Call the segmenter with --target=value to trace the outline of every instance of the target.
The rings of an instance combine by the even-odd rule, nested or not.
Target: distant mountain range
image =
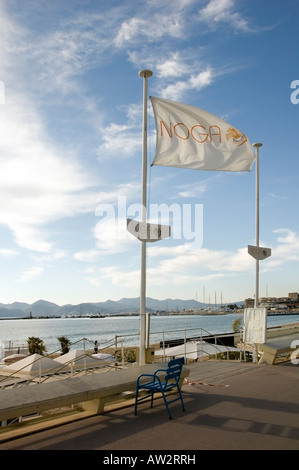
[[[83,303],[76,305],[67,304],[62,306],[43,300],[39,300],[31,304],[19,302],[15,302],[11,304],[0,304],[0,318],[18,318],[39,317],[58,317],[71,315],[72,316],[95,315],[110,315],[124,313],[135,313],[139,312],[139,297],[137,298],[123,298],[118,301],[108,300],[104,302],[90,303]],[[190,300],[171,299],[159,300],[147,297],[146,302],[147,312],[179,311],[192,309],[193,310],[200,310],[208,307],[208,305],[192,299]],[[241,304],[243,302],[238,302],[237,305]]]

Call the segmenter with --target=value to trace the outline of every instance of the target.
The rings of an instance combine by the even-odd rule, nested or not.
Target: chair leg
[[[134,415],[137,416],[137,400],[135,397],[135,402]]]
[[[182,407],[182,410],[185,411],[185,409],[183,399],[180,388],[178,386],[178,392],[179,394]]]
[[[134,415],[137,416],[137,412],[138,398],[138,388],[136,388],[135,398],[135,402]]]
[[[177,388],[177,392],[179,396],[173,400],[167,401],[165,393],[163,389],[160,390],[161,393],[163,398],[164,402],[169,418],[170,419],[172,419],[172,415],[169,406],[169,404],[178,400],[180,400],[183,412],[184,411],[185,411],[184,403],[182,395],[180,388],[178,384],[174,384]],[[149,394],[139,400],[138,398],[139,394],[139,387],[137,384],[135,396],[135,400],[134,415],[137,416],[137,410],[138,402],[144,398],[149,398],[147,397],[151,396],[150,405],[151,408],[153,408],[154,393],[159,390],[155,390],[151,389],[149,392]],[[172,388],[171,387],[168,391],[172,390]]]
[[[168,405],[164,391],[162,391],[162,395],[164,400],[164,403],[166,407],[169,418],[170,419],[172,419],[172,416]]]
[[[153,408],[153,401],[154,397],[154,393],[152,390],[151,395],[151,403],[150,407]]]

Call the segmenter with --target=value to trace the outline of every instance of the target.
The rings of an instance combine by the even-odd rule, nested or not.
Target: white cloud
[[[127,21],[123,22],[115,38],[114,42],[117,47],[122,47],[125,43],[130,42],[139,35],[143,33],[148,30],[148,22],[144,19],[133,17]]]
[[[65,154],[48,139],[41,118],[32,103],[23,96],[10,94],[6,98],[6,102],[1,111],[0,118],[0,160],[1,164],[0,183],[1,206],[0,211],[0,222],[10,228],[15,234],[17,243],[21,246],[38,251],[47,252],[51,246],[45,239],[45,234],[42,233],[42,226],[51,221],[78,213],[94,210],[96,199],[95,195],[87,191],[95,182],[94,178],[85,171],[78,162],[75,154]]]
[[[133,156],[141,150],[141,130],[142,106],[133,104],[116,109],[113,87],[117,86],[117,74],[121,71],[128,82],[115,93],[120,104],[130,99],[130,94],[137,96],[129,74],[146,67],[153,68],[154,76],[150,83],[154,91],[167,98],[179,100],[190,91],[199,92],[214,84],[218,75],[232,73],[224,49],[219,49],[219,36],[222,27],[231,32],[249,32],[249,25],[237,0],[172,0],[151,0],[147,2],[104,3],[98,8],[97,2],[77,3],[74,10],[68,1],[61,11],[61,1],[25,2],[0,0],[0,44],[1,78],[5,85],[6,99],[0,114],[0,224],[9,228],[19,246],[31,251],[30,256],[36,266],[23,272],[23,282],[44,273],[41,264],[64,258],[64,267],[75,259],[96,268],[87,273],[89,281],[98,287],[107,279],[116,285],[139,289],[140,275],[136,259],[140,257],[139,242],[128,234],[124,223],[117,219],[116,200],[121,194],[131,200],[139,198],[139,182],[120,186],[117,181],[133,179],[136,174],[122,175],[113,168],[114,181],[109,175],[109,169],[116,160]],[[157,286],[182,285],[197,281],[236,276],[250,271],[254,262],[245,248],[233,252],[205,249],[188,251],[185,246],[169,247],[175,243],[172,239],[170,244],[154,245],[148,251],[149,265],[147,273],[150,284]],[[271,269],[289,261],[298,260],[298,238],[295,232],[280,229],[272,257],[263,264],[263,269]],[[159,187],[155,175],[156,193],[151,189],[151,194],[159,198],[164,187],[169,201],[175,190],[181,198],[201,197],[211,187],[207,178],[195,185],[190,184],[174,188],[168,175]],[[114,209],[114,217],[96,214],[98,206],[108,204]],[[14,245],[2,243],[1,258],[19,255],[21,251],[4,249]],[[209,28],[217,31],[216,44],[206,33]],[[67,247],[65,242],[77,229],[79,234]],[[104,116],[107,101],[113,117]],[[114,262],[120,266],[97,269]],[[77,221],[76,215],[91,214]],[[127,260],[121,268],[123,251]],[[101,162],[100,166],[95,151],[96,146]],[[233,63],[237,48],[229,60]],[[226,62],[222,66],[217,60]]]
[[[182,245],[175,247],[157,247],[148,249],[148,258],[151,259],[157,258],[159,260],[155,266],[147,267],[147,281],[150,286],[159,286],[172,284],[179,285],[185,285],[192,282],[211,278],[233,276],[238,273],[245,272],[252,268],[253,263],[248,254],[246,248],[238,250],[236,254],[232,254],[228,252],[220,252],[204,249],[189,251]],[[99,278],[93,277],[98,283],[100,278],[104,279],[108,278],[114,285],[134,289],[140,284],[140,270],[136,269],[131,270],[120,268],[114,266],[101,269],[99,274]],[[202,274],[206,270],[210,271],[210,274]]]
[[[1,41],[3,54],[8,65],[12,62],[9,58],[10,54],[15,60],[19,69],[35,71],[35,92],[49,93],[56,92],[63,96],[73,93],[82,93],[82,84],[78,79],[89,70],[107,59],[107,50],[111,51],[111,44],[117,16],[81,14],[76,17],[66,15],[63,22],[60,18],[54,28],[50,26],[51,19],[57,22],[57,16],[50,19],[48,27],[41,32],[24,27],[20,22],[12,21],[3,7],[2,14],[4,30],[2,36],[6,41]],[[29,14],[29,10],[22,15]]]
[[[1,250],[0,248],[0,257],[3,258],[9,258],[14,257],[18,255],[18,252],[15,250],[2,248]]]
[[[210,0],[206,7],[203,8],[200,12],[200,18],[211,26],[217,25],[221,22],[229,24],[237,30],[244,31],[246,32],[250,30],[248,24],[247,20],[242,17],[238,12],[234,12],[235,2],[234,0]]]
[[[82,262],[94,262],[100,258],[101,253],[99,250],[93,249],[89,249],[91,250],[80,251],[74,254],[74,259],[75,259]]]
[[[281,228],[273,231],[273,232],[278,234],[278,239],[277,237],[278,244],[272,248],[271,256],[268,260],[267,267],[270,269],[284,264],[288,262],[299,261],[299,237],[297,233],[289,229],[285,228]]]
[[[246,271],[251,268],[252,262],[247,252],[247,248],[238,249],[236,253],[232,253],[223,251],[215,251],[204,248],[187,250],[183,244],[174,248],[168,247],[155,247],[150,250],[148,256],[150,257],[167,258],[160,261],[159,267],[164,273],[179,272],[183,273],[190,269],[198,269],[199,265],[201,269],[208,269],[209,271],[236,272]],[[193,248],[191,244],[189,248]]]
[[[55,260],[59,260],[66,257],[67,256],[67,252],[66,250],[58,249],[54,249],[48,254],[43,254],[45,253],[39,254],[31,254],[32,259],[33,259],[38,262],[47,262]]]
[[[214,79],[216,75],[212,68],[208,65],[205,70],[195,75],[193,75],[188,79],[184,81],[179,81],[175,83],[169,85],[161,91],[163,97],[166,99],[178,100],[181,99],[185,92],[192,90],[196,90],[199,91],[205,87],[211,84]]]
[[[180,52],[172,52],[169,58],[162,62],[157,64],[157,73],[159,78],[180,77],[185,75],[189,73],[191,69],[190,65],[186,63],[186,61],[182,59]]]
[[[105,217],[97,223],[95,229],[95,243],[98,250],[102,253],[106,254],[117,253],[121,253],[132,248],[133,244],[137,244],[136,238],[133,237],[127,230],[127,222],[125,218],[121,219],[115,217],[109,218],[110,217]]]
[[[228,24],[234,29],[238,31],[249,31],[248,21],[240,13],[236,11],[236,2],[233,0],[210,0],[204,7],[199,9],[197,15],[195,9],[198,5],[198,2],[187,0],[179,2],[172,2],[170,9],[169,2],[161,2],[152,1],[142,6],[142,9],[134,8],[129,19],[122,21],[113,40],[115,46],[121,48],[141,42],[153,43],[159,41],[165,37],[176,39],[183,39],[194,34],[196,27],[196,34],[201,33],[198,29],[198,20],[205,23],[211,28],[220,23]],[[171,69],[171,62],[168,64]]]
[[[235,251],[221,251],[206,249],[205,248],[189,250],[182,244],[174,247],[167,246],[151,245],[147,251],[148,261],[147,273],[146,273],[148,285],[153,287],[158,286],[176,285],[181,286],[204,281],[208,282],[218,279],[231,278],[252,272],[255,268],[255,261],[248,253],[247,247],[241,248]],[[270,270],[288,261],[299,261],[299,238],[297,234],[287,229],[279,229],[274,232],[281,234],[278,238],[278,244],[272,251],[276,258],[264,260],[260,266],[263,271]],[[123,268],[115,266],[110,266],[99,270],[97,274],[89,278],[90,282],[100,285],[101,279],[108,279],[114,285],[135,290],[140,284],[140,269]]]
[[[183,37],[183,27],[184,21],[179,11],[171,10],[173,11],[168,10],[168,14],[163,14],[145,11],[145,13],[141,12],[140,16],[135,16],[126,21],[122,22],[116,35],[114,41],[115,46],[121,48],[125,46],[129,43],[131,44],[139,40],[144,40],[144,38],[149,42],[155,42],[166,36],[176,38]]]
[[[32,267],[32,268],[23,273],[20,279],[21,282],[26,282],[31,280],[36,277],[41,275],[44,271],[44,268],[39,266],[35,266],[37,267]]]
[[[9,226],[14,233],[15,237],[15,241],[19,246],[27,249],[33,251],[39,252],[46,253],[50,252],[52,248],[52,244],[46,241],[44,235],[41,230],[38,230],[23,223],[18,223],[8,222]]]
[[[220,175],[219,173],[212,176],[208,177],[201,181],[191,184],[186,185],[188,186],[182,186],[178,188],[179,190],[179,196],[183,198],[199,198],[205,193],[221,178],[221,173]]]
[[[179,273],[184,276],[189,276],[189,280],[194,279],[206,280],[234,275],[252,270],[254,264],[254,260],[248,253],[247,247],[238,249],[236,252],[216,251],[203,248],[196,250],[188,250],[182,245],[174,248],[154,246],[148,252],[148,257],[160,260],[155,270],[159,272],[159,276],[170,282],[169,276],[175,276],[175,273]],[[271,269],[289,262],[299,261],[299,238],[296,233],[288,229],[278,229],[273,232],[283,235],[277,238],[278,244],[272,248],[272,256],[259,265],[264,271]],[[207,271],[204,275],[201,271]]]
[[[292,247],[292,250],[296,250],[298,248],[299,242],[299,238],[297,234],[293,231],[287,228],[281,228],[273,231],[274,233],[283,234],[285,235],[283,236],[278,236],[278,241],[291,247]]]
[[[99,278],[93,278],[93,280],[102,278],[103,279],[107,279],[111,281],[113,285],[135,290],[137,286],[139,289],[140,279],[140,271],[136,270],[129,271],[125,270],[120,270],[114,267],[107,267],[100,270],[99,274]]]
[[[75,60],[76,48],[80,46],[76,38],[65,33],[61,35],[53,33],[52,40],[45,34],[39,41],[32,31],[11,20],[1,3],[2,20],[0,57],[3,68],[3,76],[8,85],[6,89],[5,104],[1,106],[0,121],[0,195],[1,199],[0,216],[0,224],[7,226],[14,234],[17,244],[27,249],[50,254],[56,259],[57,254],[45,230],[45,225],[61,218],[95,210],[96,194],[91,192],[91,187],[99,182],[80,163],[77,155],[72,146],[67,147],[54,142],[51,138],[41,113],[41,94],[32,94],[32,83],[26,80],[30,69],[36,78],[38,72],[45,74],[45,83],[48,91],[54,87],[51,73],[59,75],[69,84],[68,76],[59,58],[65,57],[66,64],[71,68]],[[47,47],[43,49],[44,41],[48,42]],[[39,84],[35,83],[35,89],[39,89]]]
[[[141,131],[140,127],[142,122],[142,116],[143,110],[141,104],[131,104],[122,110],[126,113],[127,123],[122,125],[114,123],[110,123],[108,126],[99,128],[102,142],[98,148],[97,151],[100,160],[104,160],[112,155],[117,159],[121,159],[125,157],[131,157],[135,155],[137,151],[141,149],[142,142],[141,139]]]
[[[109,156],[114,155],[118,158],[128,157],[134,155],[141,145],[141,139],[140,128],[138,131],[135,126],[129,125],[119,125],[112,122],[110,125],[100,130],[102,137],[102,143],[99,147],[97,151],[100,159],[102,160],[109,157]]]

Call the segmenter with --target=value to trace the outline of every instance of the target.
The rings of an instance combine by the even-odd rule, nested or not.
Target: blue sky
[[[0,0],[0,82],[0,199],[0,302],[48,300],[59,304],[103,301],[139,296],[140,276],[140,242],[123,231],[125,219],[141,201],[142,125],[142,81],[137,72],[148,67],[154,73],[148,82],[149,94],[199,107],[226,120],[246,134],[251,142],[263,142],[260,152],[260,245],[272,248],[272,256],[260,263],[260,296],[282,296],[299,291],[298,267],[299,263],[298,174],[299,110],[296,81],[299,77],[297,44],[299,4],[298,0],[179,0],[124,1],[72,0]],[[255,163],[250,173],[212,172],[150,166],[155,154],[155,127],[152,111],[149,104],[148,175],[148,205],[161,204],[202,208],[201,243],[171,238],[149,245],[147,252],[147,295],[158,299],[175,298],[231,302],[254,296],[255,290],[255,261],[247,254],[247,245],[255,245]]]

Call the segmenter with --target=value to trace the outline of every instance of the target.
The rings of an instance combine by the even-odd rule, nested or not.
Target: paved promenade
[[[178,401],[171,406],[173,419],[169,420],[161,398],[155,401],[153,410],[147,403],[139,405],[137,418],[132,406],[110,411],[103,415],[87,418],[5,442],[0,443],[0,450],[93,450],[113,452],[124,451],[124,455],[138,450],[159,451],[167,450],[184,451],[217,450],[299,450],[299,365],[295,365],[290,362],[274,365],[256,365],[234,361],[207,361],[190,364],[190,384],[184,383],[183,394],[186,411],[182,411]]]

